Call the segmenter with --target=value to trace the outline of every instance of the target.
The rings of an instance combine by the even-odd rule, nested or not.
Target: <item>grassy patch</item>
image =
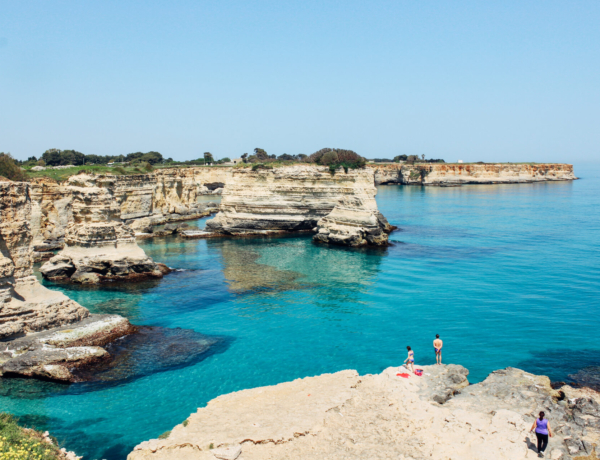
[[[166,432],[165,432],[158,437],[158,439],[166,439],[170,436],[171,432],[171,430],[170,430]]]
[[[110,167],[102,165],[87,165],[85,166],[76,166],[72,168],[60,169],[48,169],[41,171],[26,171],[28,178],[43,177],[48,177],[59,182],[65,181],[71,176],[78,174],[81,170],[93,174],[112,174],[116,175],[127,174],[143,174],[147,173],[137,166],[131,167]]]
[[[64,457],[56,444],[51,444],[45,441],[43,434],[37,431],[19,426],[16,418],[9,414],[5,413],[0,413],[0,460],[28,460],[32,459],[43,460],[56,460],[61,459]]]

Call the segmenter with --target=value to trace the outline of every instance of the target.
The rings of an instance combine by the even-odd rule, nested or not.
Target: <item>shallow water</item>
[[[193,330],[220,345],[201,358],[168,367],[149,368],[146,359],[143,373],[122,383],[58,385],[38,381],[0,381],[0,408],[23,416],[23,421],[47,430],[87,459],[124,459],[136,443],[163,434],[219,394],[349,368],[365,373],[379,372],[406,359],[405,345],[414,347],[417,364],[433,364],[432,341],[436,332],[444,339],[444,361],[466,365],[471,383],[484,379],[490,371],[512,365],[562,381],[586,366],[600,366],[600,346],[597,337],[600,290],[600,167],[589,164],[574,166],[581,181],[537,184],[463,186],[456,188],[381,186],[377,199],[381,212],[401,229],[391,235],[395,245],[384,250],[355,250],[312,245],[310,237],[227,240],[182,240],[175,237],[143,241],[139,244],[155,259],[179,270],[160,281],[95,288],[52,285],[95,312],[123,314],[136,324]],[[192,224],[203,226],[205,218]]]

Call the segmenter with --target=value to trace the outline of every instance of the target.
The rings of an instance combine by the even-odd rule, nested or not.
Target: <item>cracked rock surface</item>
[[[546,457],[555,460],[579,460],[596,459],[595,448],[600,432],[599,394],[589,389],[576,389],[566,386],[557,391],[552,389],[548,378],[510,368],[494,372],[482,383],[468,385],[468,371],[460,365],[423,366],[424,375],[420,377],[410,374],[407,379],[396,375],[407,371],[402,368],[389,368],[380,374],[360,376],[351,370],[292,381],[273,386],[240,391],[216,398],[173,429],[167,438],[143,442],[128,455],[128,460],[150,460],[167,459],[194,460],[219,458],[223,449],[244,460],[273,459],[333,459],[468,460],[499,459],[514,460],[538,458],[533,443],[535,437],[529,430],[537,413],[545,410],[555,433],[546,452]]]

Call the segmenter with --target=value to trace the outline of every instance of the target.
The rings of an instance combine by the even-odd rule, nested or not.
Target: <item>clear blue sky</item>
[[[88,154],[125,154],[129,152],[155,150],[175,159],[193,159],[210,150],[217,157],[236,157],[259,146],[271,153],[310,153],[322,147],[350,148],[369,158],[413,154],[453,161],[576,161],[600,158],[600,1],[318,1],[14,1],[0,0],[0,151],[9,151],[19,159],[41,154],[48,148],[75,149]]]

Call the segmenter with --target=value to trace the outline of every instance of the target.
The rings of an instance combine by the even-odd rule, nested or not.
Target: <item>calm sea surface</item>
[[[377,199],[381,212],[401,229],[390,236],[395,244],[385,250],[356,250],[315,246],[308,237],[230,240],[188,240],[168,238],[140,243],[150,257],[180,270],[156,282],[94,289],[45,284],[63,292],[94,312],[123,314],[136,324],[195,330],[216,342],[208,351],[192,361],[153,371],[146,362],[143,373],[116,384],[78,384],[67,386],[27,380],[0,381],[0,410],[16,413],[25,422],[50,431],[69,448],[90,459],[123,459],[138,442],[159,436],[220,394],[349,368],[372,374],[404,361],[406,344],[414,348],[418,365],[434,363],[432,340],[437,332],[444,341],[444,362],[462,364],[470,370],[470,382],[478,382],[494,369],[515,366],[559,380],[587,366],[600,365],[599,317],[600,305],[600,167],[596,164],[574,165],[580,181],[510,185],[472,185],[454,188],[399,186],[380,186]],[[191,225],[204,226],[204,219]]]

